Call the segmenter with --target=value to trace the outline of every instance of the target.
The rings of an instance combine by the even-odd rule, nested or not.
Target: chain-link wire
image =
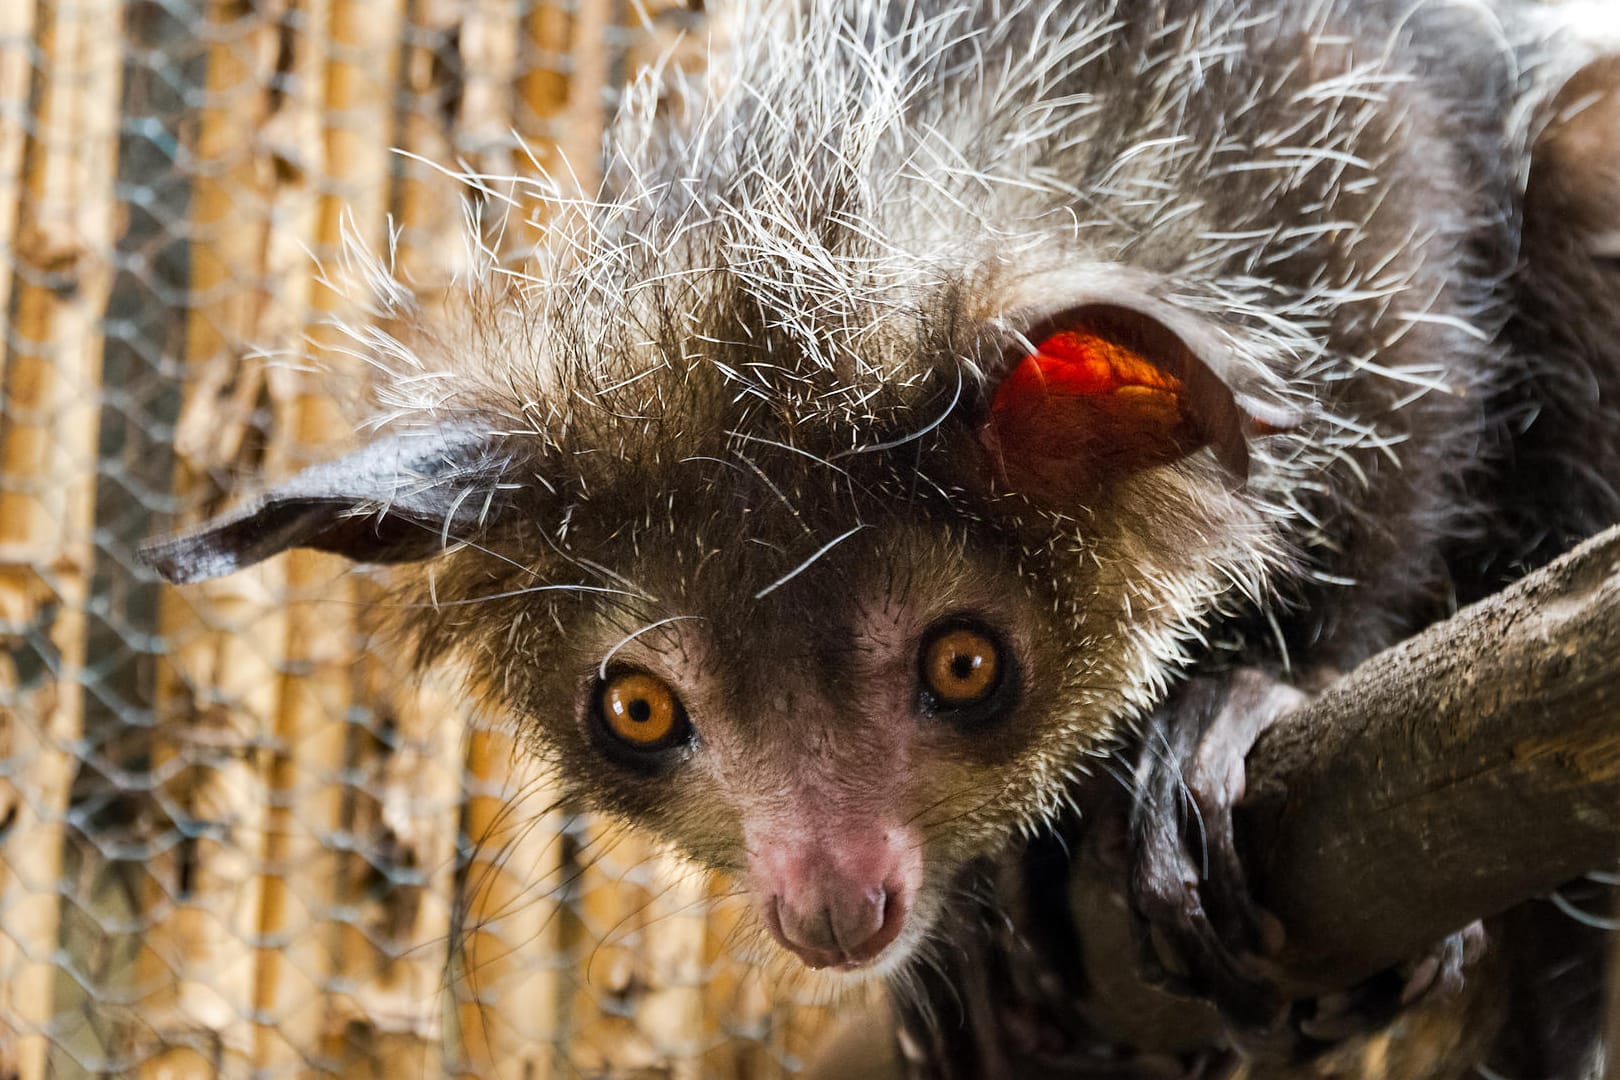
[[[469,194],[431,163],[515,176],[567,159],[591,163],[618,86],[697,27],[699,15],[611,0],[0,0],[0,783],[0,1076],[686,1076],[761,1077],[792,1071],[819,1017],[750,965],[740,903],[634,835],[568,812],[497,721],[471,715],[449,680],[410,681],[360,621],[375,582],[309,552],[185,591],[161,588],[133,557],[139,540],[229,506],[262,478],[282,477],[352,438],[353,415],[299,359],[324,343],[332,317],[355,318],[318,269],[337,258],[344,230],[395,256],[399,274],[418,282],[445,280],[457,270]]]

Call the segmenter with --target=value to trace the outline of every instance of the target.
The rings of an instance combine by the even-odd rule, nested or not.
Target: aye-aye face
[[[553,430],[520,434],[514,416],[473,412],[391,432],[350,457],[310,470],[222,520],[147,547],[146,558],[174,581],[214,576],[299,545],[375,562],[429,561],[401,575],[406,625],[424,657],[455,652],[480,690],[521,724],[576,797],[648,827],[703,864],[742,873],[772,937],[811,967],[891,971],[925,938],[949,881],[964,863],[1053,814],[1091,758],[1107,750],[1121,720],[1154,700],[1183,640],[1233,579],[1256,574],[1257,514],[1240,489],[1256,421],[1196,326],[1139,295],[1131,303],[1067,284],[1045,305],[1013,305],[934,354],[898,385],[873,385],[860,421],[843,410],[789,410],[709,383],[708,366],[671,367],[628,388],[596,388],[596,406]]]

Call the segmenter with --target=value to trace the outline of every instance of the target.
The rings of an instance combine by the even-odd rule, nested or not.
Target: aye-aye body
[[[607,183],[587,223],[510,275],[486,263],[432,319],[398,285],[381,289],[391,320],[356,336],[382,369],[377,430],[355,455],[311,470],[225,518],[149,548],[147,558],[178,581],[224,573],[297,545],[398,563],[404,627],[420,660],[451,654],[581,800],[644,825],[698,862],[742,875],[768,934],[810,967],[898,979],[953,947],[949,900],[963,866],[1022,848],[1094,785],[1118,785],[1108,762],[1134,745],[1146,717],[1171,726],[1189,673],[1218,698],[1227,678],[1309,683],[1346,668],[1620,515],[1620,277],[1607,259],[1620,244],[1620,141],[1610,129],[1620,75],[1602,61],[1607,5],[1366,0],[1035,0],[885,3],[752,4],[722,15],[727,42],[701,77],[638,85],[610,135]],[[1585,89],[1552,100],[1578,70]]]

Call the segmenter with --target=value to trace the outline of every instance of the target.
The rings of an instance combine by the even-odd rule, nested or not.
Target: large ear
[[[1257,420],[1258,404],[1239,397],[1212,365],[1165,323],[1143,311],[1117,303],[1085,303],[1037,319],[1021,331],[1003,379],[994,387],[988,418],[980,434],[1005,485],[1039,501],[1063,503],[1081,499],[1144,469],[1172,463],[1206,447],[1211,448],[1235,487],[1247,479],[1249,464],[1248,436],[1288,427],[1289,419],[1272,416]]]
[[[509,499],[510,487],[501,482],[512,460],[496,438],[471,425],[388,434],[349,456],[309,468],[242,507],[189,531],[148,541],[139,548],[139,557],[170,582],[187,583],[226,575],[293,547],[319,548],[358,561],[389,563],[424,559],[479,530]]]

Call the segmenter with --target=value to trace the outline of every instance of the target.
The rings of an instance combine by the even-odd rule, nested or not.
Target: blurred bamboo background
[[[693,875],[640,839],[559,807],[494,718],[469,715],[446,679],[410,683],[369,645],[356,617],[374,584],[326,557],[301,552],[252,572],[184,590],[161,588],[132,559],[139,539],[214,512],[352,438],[352,412],[330,395],[365,371],[311,372],[297,359],[324,345],[331,317],[360,318],[321,277],[346,228],[395,259],[413,282],[444,281],[460,267],[468,192],[431,163],[517,177],[568,158],[585,186],[619,87],[656,56],[703,41],[702,15],[650,0],[0,0],[0,592],[0,1077],[143,1076],[773,1077],[793,1072],[823,1016],[739,959],[738,912],[724,884]]]

